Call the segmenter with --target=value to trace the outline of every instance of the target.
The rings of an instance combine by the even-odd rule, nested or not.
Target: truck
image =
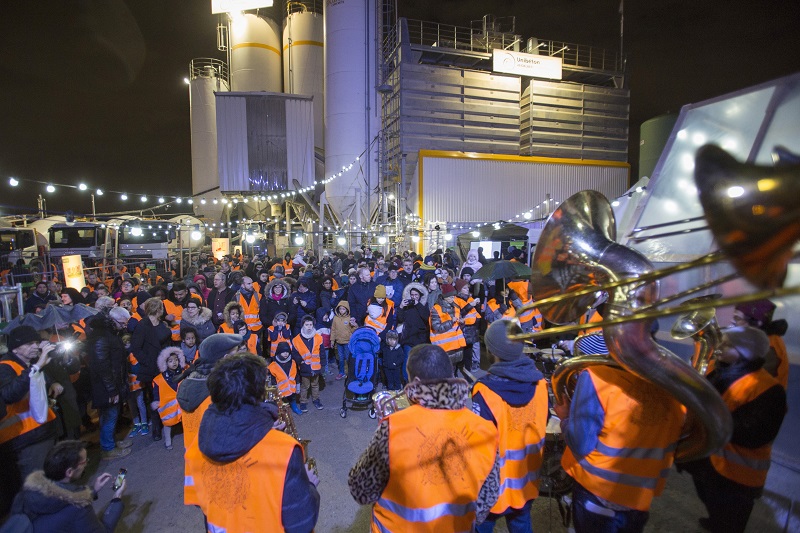
[[[119,255],[125,259],[168,259],[170,245],[175,238],[177,226],[167,221],[150,220],[140,222],[133,226],[123,227],[119,229]]]
[[[116,236],[116,232],[104,223],[96,222],[65,222],[53,224],[48,230],[50,253],[51,260],[59,265],[62,256],[73,255],[79,255],[83,258],[94,261],[113,256]]]
[[[0,262],[7,262],[17,265],[21,259],[25,265],[29,265],[37,268],[40,272],[44,263],[45,255],[47,251],[47,238],[35,229],[30,227],[5,227],[0,229]]]

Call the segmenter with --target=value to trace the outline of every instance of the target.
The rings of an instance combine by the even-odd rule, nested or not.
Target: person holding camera
[[[0,422],[0,463],[3,469],[3,481],[0,485],[0,516],[4,515],[26,476],[41,466],[47,453],[53,445],[58,433],[58,426],[53,409],[48,409],[46,419],[40,424],[33,415],[30,394],[31,372],[39,373],[50,361],[50,355],[57,346],[41,339],[39,333],[30,326],[20,326],[9,332],[7,342],[8,352],[0,363],[0,398],[6,406],[6,411]],[[60,384],[48,381],[49,395],[57,396],[64,392]]]
[[[92,504],[97,498],[97,493],[107,485],[113,476],[108,473],[103,473],[98,476],[91,487],[77,484],[84,473],[88,460],[85,441],[67,440],[61,442],[51,449],[44,460],[43,469],[33,472],[26,478],[23,490],[15,499],[12,507],[10,520],[20,524],[30,522],[34,531],[78,531],[89,533],[114,531],[123,513],[124,505],[121,499],[126,487],[124,476],[120,475],[112,486],[114,496],[100,519],[95,514]]]

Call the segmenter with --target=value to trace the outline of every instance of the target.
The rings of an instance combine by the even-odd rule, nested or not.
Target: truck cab
[[[115,236],[113,230],[98,223],[88,222],[77,222],[73,223],[63,223],[53,224],[48,231],[49,235],[49,241],[51,260],[56,261],[66,255],[79,255],[86,259],[101,259],[105,256],[113,254]]]
[[[43,264],[43,254],[46,250],[47,240],[33,228],[23,227],[12,227],[10,228],[0,228],[0,261],[17,264],[21,258],[26,265],[39,265]]]
[[[171,223],[164,221],[147,221],[133,227],[119,228],[119,255],[127,259],[167,259],[170,244],[174,239],[176,230],[168,227]]]

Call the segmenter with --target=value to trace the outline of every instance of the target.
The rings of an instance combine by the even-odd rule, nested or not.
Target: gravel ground
[[[321,509],[316,532],[369,532],[370,506],[358,506],[350,496],[347,485],[348,472],[366,446],[378,422],[369,418],[366,410],[349,410],[346,418],[339,417],[344,383],[327,376],[328,382],[321,395],[325,410],[318,411],[309,403],[310,413],[295,417],[299,437],[311,440],[308,454],[317,460],[320,479]],[[90,450],[91,467],[87,471],[88,477],[104,471],[115,473],[120,466],[128,468],[128,484],[125,498],[126,510],[117,532],[203,531],[203,517],[198,508],[183,506],[183,435],[173,438],[174,449],[168,452],[162,442],[155,442],[148,436],[135,436],[132,454],[121,460],[100,462],[96,433],[89,436],[95,440]],[[664,494],[654,502],[646,532],[699,531],[697,519],[706,514],[697,498],[689,475],[673,472],[667,482]],[[794,515],[791,526],[785,524],[789,503],[782,498],[765,496],[757,504],[747,530],[761,533],[775,531],[799,531],[800,516]],[[541,497],[533,504],[532,519],[534,531],[569,531],[563,525],[556,500]],[[102,510],[111,497],[111,489],[104,489],[95,507]],[[507,532],[505,524],[501,521],[494,531]],[[773,515],[780,516],[781,525],[776,524]]]

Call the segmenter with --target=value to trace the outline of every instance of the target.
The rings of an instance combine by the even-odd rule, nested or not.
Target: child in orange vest
[[[301,332],[292,339],[293,349],[293,357],[300,362],[299,367],[301,378],[300,403],[299,407],[302,412],[308,412],[307,401],[310,388],[313,405],[320,410],[324,408],[319,398],[319,384],[321,373],[321,362],[320,358],[322,343],[322,336],[316,333],[313,316],[305,315],[301,321]]]
[[[283,312],[280,312],[275,315],[272,325],[267,328],[264,340],[269,347],[269,352],[271,357],[275,357],[278,344],[284,341],[291,344],[291,330],[287,323],[288,318],[287,314]]]
[[[157,360],[158,368],[162,372],[153,379],[153,399],[150,409],[157,410],[164,426],[165,447],[169,450],[173,450],[171,435],[172,428],[181,422],[182,414],[177,399],[177,392],[179,380],[183,370],[187,367],[182,350],[177,347],[170,347],[161,351]]]
[[[244,344],[247,348],[247,351],[255,355],[261,355],[260,351],[260,347],[257,342],[258,338],[256,334],[249,330],[245,321],[243,320],[238,320],[233,324],[234,332],[242,336]]]
[[[184,326],[180,332],[181,339],[182,341],[180,347],[187,363],[193,363],[198,356],[199,351],[197,344],[197,331],[193,328]]]
[[[299,415],[303,413],[298,407],[296,399],[298,388],[297,380],[298,370],[298,363],[292,357],[292,351],[289,342],[282,341],[277,343],[275,356],[269,365],[268,369],[278,387],[279,393],[283,401],[289,401],[292,411]]]

